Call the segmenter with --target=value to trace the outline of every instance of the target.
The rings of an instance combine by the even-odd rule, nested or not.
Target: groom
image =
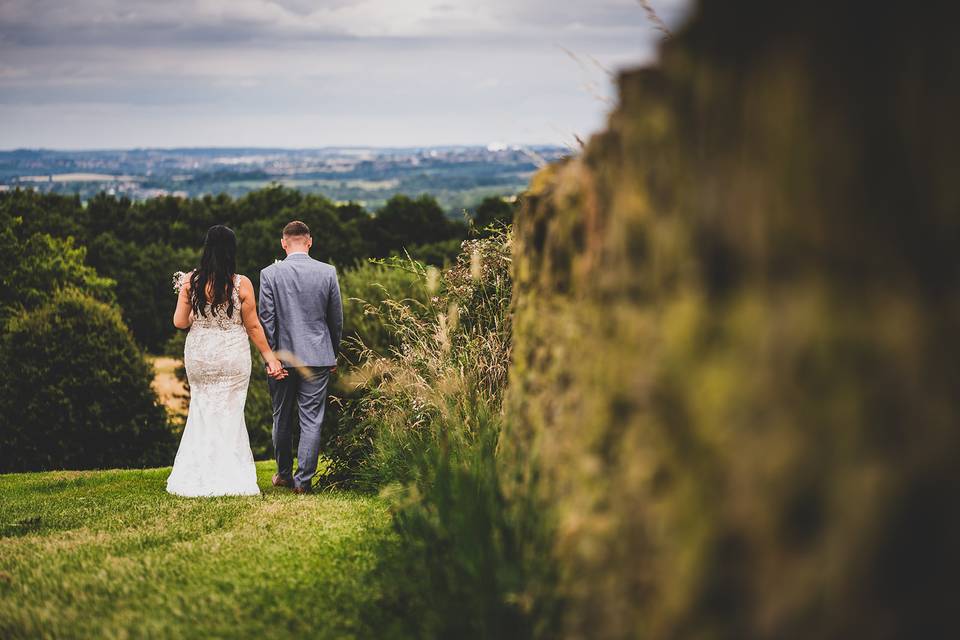
[[[308,254],[313,242],[306,223],[294,221],[284,226],[281,243],[288,257],[262,270],[260,276],[259,316],[270,346],[282,361],[287,376],[268,379],[273,407],[273,441],[277,463],[277,472],[272,479],[275,486],[290,487],[297,493],[309,493],[318,462],[321,430],[331,373],[335,372],[342,330],[342,304],[336,271],[333,266],[313,259]],[[297,455],[298,469],[294,475],[292,454],[293,414],[295,407],[299,415],[300,437]]]

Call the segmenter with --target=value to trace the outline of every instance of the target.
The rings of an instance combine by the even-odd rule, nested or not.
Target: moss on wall
[[[960,190],[954,173],[960,164],[960,57],[949,26],[956,23],[948,8],[925,7],[921,16],[861,3],[833,3],[828,14],[816,14],[808,3],[703,2],[686,28],[662,48],[658,67],[629,71],[620,78],[620,105],[580,157],[549,167],[536,177],[515,227],[514,358],[508,404],[511,422],[503,447],[516,483],[534,489],[557,523],[551,552],[560,567],[565,636],[573,638],[848,638],[941,637],[957,590],[960,478],[960,275]]]

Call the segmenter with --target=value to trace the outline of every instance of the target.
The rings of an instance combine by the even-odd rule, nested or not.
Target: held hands
[[[288,373],[279,360],[274,355],[266,359],[266,371],[267,375],[275,380],[281,380],[287,377]]]
[[[271,355],[265,359],[266,372],[269,377],[279,381],[285,379],[289,374],[289,373],[280,361],[275,356]],[[329,368],[331,375],[335,374],[338,368],[336,364]]]

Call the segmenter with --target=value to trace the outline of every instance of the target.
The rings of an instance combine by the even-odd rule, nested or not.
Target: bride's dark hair
[[[193,273],[190,278],[191,290],[191,306],[195,314],[205,317],[205,305],[209,302],[213,310],[226,305],[227,316],[233,316],[233,300],[234,276],[236,272],[236,235],[231,229],[223,225],[215,225],[207,231],[199,267]],[[209,284],[211,300],[207,300]]]

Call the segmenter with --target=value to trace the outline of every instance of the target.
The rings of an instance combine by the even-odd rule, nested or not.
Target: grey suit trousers
[[[287,369],[289,375],[281,381],[269,379],[273,408],[273,442],[279,475],[284,479],[293,480],[294,487],[309,489],[318,464],[321,431],[327,397],[330,374],[330,367],[307,367],[313,376],[307,377],[293,367]],[[293,420],[295,407],[299,418],[300,434],[297,456],[298,466],[295,476],[293,472],[292,440],[293,434]]]

